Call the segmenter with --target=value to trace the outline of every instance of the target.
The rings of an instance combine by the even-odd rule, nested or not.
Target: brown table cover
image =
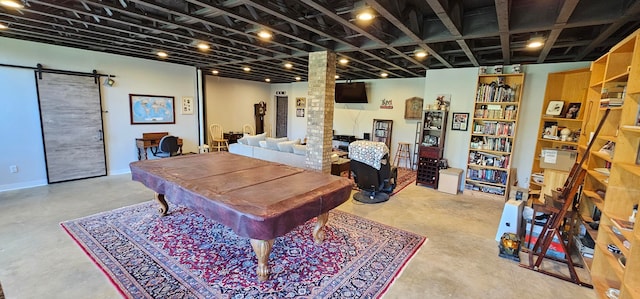
[[[337,207],[349,198],[351,190],[351,181],[345,178],[224,152],[211,153],[181,156],[163,159],[137,161],[130,164],[133,180],[138,181],[158,193],[163,194],[168,202],[185,206],[229,227],[239,236],[262,240],[269,240],[285,234],[297,226],[310,219]]]

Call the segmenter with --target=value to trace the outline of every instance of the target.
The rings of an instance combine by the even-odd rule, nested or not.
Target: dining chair
[[[243,127],[243,133],[251,135],[255,135],[255,131],[253,126],[249,124],[244,124]]]
[[[209,148],[216,151],[227,150],[228,152],[228,140],[224,138],[224,133],[222,126],[218,124],[211,124],[209,127],[210,140],[211,144]]]

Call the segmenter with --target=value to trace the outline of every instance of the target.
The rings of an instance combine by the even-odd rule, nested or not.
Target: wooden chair
[[[243,127],[243,133],[245,133],[251,135],[255,135],[255,131],[252,125],[248,124],[244,124]]]
[[[210,150],[214,150],[219,151],[224,150],[228,150],[228,140],[224,139],[224,135],[222,126],[218,124],[211,124],[209,127],[210,140],[211,144],[210,146]]]

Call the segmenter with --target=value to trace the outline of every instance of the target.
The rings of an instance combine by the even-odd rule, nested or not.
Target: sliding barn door
[[[36,73],[38,92],[48,182],[52,183],[106,175],[106,164],[100,94],[99,87],[94,77],[49,73]]]

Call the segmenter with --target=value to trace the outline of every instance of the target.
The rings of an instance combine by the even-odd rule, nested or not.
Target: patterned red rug
[[[104,272],[126,298],[340,298],[344,297],[371,298],[381,297],[411,258],[426,240],[423,236],[391,227],[340,211],[331,211],[326,229],[326,239],[321,245],[315,245],[311,236],[315,220],[311,220],[285,235],[276,239],[269,260],[272,273],[267,281],[259,283],[255,270],[257,261],[248,239],[237,237],[233,231],[186,208],[170,205],[170,213],[164,217],[159,217],[157,203],[152,201],[61,223],[62,226]]]
[[[404,168],[398,167],[397,169],[398,171],[397,182],[396,186],[390,196],[392,196],[399,192],[403,189],[410,184],[415,183],[417,172],[408,168]],[[353,185],[353,189],[356,190],[358,189],[355,183],[351,177]],[[347,177],[348,173],[344,171],[340,176]]]

